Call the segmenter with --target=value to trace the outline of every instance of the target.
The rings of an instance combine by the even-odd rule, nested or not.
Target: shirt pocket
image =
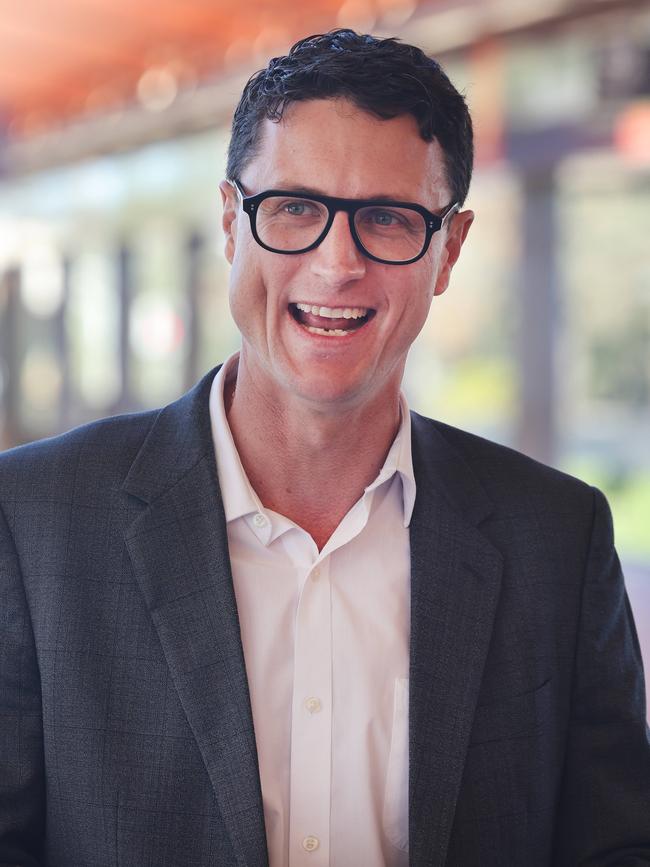
[[[408,852],[408,797],[409,745],[409,678],[399,678],[395,680],[392,732],[385,787],[383,814],[383,827],[387,838],[394,847],[404,852]]]

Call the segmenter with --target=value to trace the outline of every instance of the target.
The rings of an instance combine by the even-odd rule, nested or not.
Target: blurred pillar
[[[518,351],[520,376],[519,412],[516,434],[516,447],[525,453],[545,463],[554,463],[557,435],[554,355],[558,302],[557,227],[554,165],[541,168],[529,168],[522,176],[523,211],[520,274],[518,295],[520,306]]]
[[[186,356],[185,383],[187,389],[193,385],[199,374],[199,328],[198,324],[202,257],[204,248],[204,238],[198,231],[194,231],[189,236],[186,243],[185,272],[187,315],[187,332],[188,350]]]
[[[492,167],[503,158],[504,146],[506,107],[506,65],[505,46],[503,40],[493,35],[487,35],[468,48],[467,56],[472,84],[471,114],[475,134],[475,168]]]
[[[9,447],[21,442],[21,434],[19,416],[18,363],[17,306],[19,301],[20,273],[19,268],[10,268],[0,277],[0,371],[3,412],[0,418],[0,449]]]
[[[129,326],[131,301],[133,293],[132,278],[132,253],[126,242],[118,249],[117,260],[119,308],[119,342],[120,364],[120,382],[118,404],[115,411],[128,412],[133,408],[131,384]]]
[[[68,256],[64,256],[62,263],[62,278],[63,282],[61,303],[56,315],[54,323],[54,337],[56,354],[60,364],[61,376],[61,387],[59,409],[59,427],[63,429],[68,427],[71,421],[71,386],[70,349],[66,326],[66,322],[70,289],[71,261]]]

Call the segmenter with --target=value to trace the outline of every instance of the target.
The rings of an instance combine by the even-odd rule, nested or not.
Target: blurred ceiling
[[[418,0],[241,0],[29,0],[0,0],[0,125],[12,136],[38,131],[69,118],[107,110],[137,101],[152,108],[174,99],[175,92],[243,67],[251,68],[259,57],[261,65],[275,50],[282,51],[300,36],[358,22],[399,26],[418,7]]]
[[[248,75],[303,36],[343,26],[385,35],[397,35],[435,55],[487,39],[581,18],[647,7],[648,0],[479,0],[220,0],[0,0],[0,150],[5,170],[18,165],[16,147],[32,147],[34,155],[22,150],[25,165],[72,158],[84,149],[94,151],[121,146],[111,130],[119,116],[123,146],[128,141],[177,133],[213,122],[218,105],[230,109]],[[82,145],[61,143],[64,129],[84,124]],[[126,135],[125,117],[135,130]],[[95,142],[92,124],[101,125]]]

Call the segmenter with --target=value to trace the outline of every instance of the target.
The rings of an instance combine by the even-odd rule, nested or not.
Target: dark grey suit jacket
[[[267,858],[255,740],[208,413],[209,374],[191,393],[161,411],[110,419],[0,455],[0,863],[65,867],[263,867]],[[515,452],[413,414],[413,455],[418,492],[411,525],[412,591],[410,663],[410,863],[415,867],[521,867],[650,864],[650,756],[639,645],[613,544],[609,510],[600,492]]]

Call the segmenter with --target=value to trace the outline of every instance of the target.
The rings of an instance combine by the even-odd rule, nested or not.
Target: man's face
[[[364,257],[354,244],[345,211],[337,214],[328,235],[315,250],[295,255],[282,255],[262,249],[253,238],[249,221],[230,183],[222,182],[227,257],[232,266],[230,296],[232,314],[243,338],[241,361],[271,400],[287,404],[298,398],[324,411],[367,404],[398,393],[408,350],[424,324],[433,297],[446,289],[450,274],[474,215],[468,211],[456,214],[447,226],[434,235],[425,257],[409,265],[382,264]],[[437,142],[423,142],[413,116],[407,115],[390,120],[379,120],[343,99],[303,101],[289,105],[280,123],[265,121],[258,155],[246,166],[240,179],[247,196],[271,189],[299,190],[346,198],[383,197],[422,205],[439,214],[450,204],[442,152]],[[364,318],[347,319],[345,335],[325,335],[308,328],[328,324],[305,312],[304,307],[368,311]]]

